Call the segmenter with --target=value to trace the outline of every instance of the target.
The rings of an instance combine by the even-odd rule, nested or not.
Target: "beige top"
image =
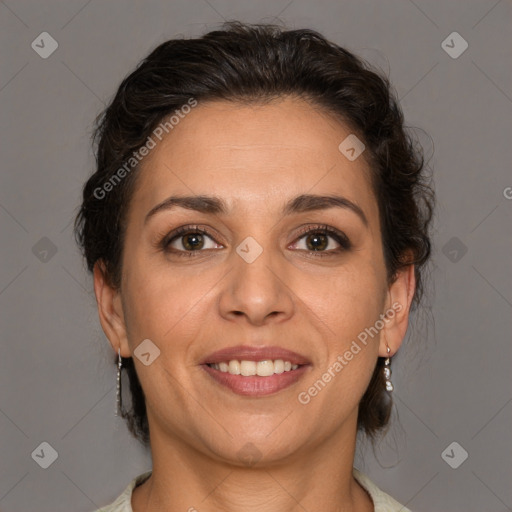
[[[412,512],[399,503],[390,496],[382,491],[364,474],[353,467],[353,473],[354,477],[358,482],[368,493],[372,499],[374,504],[374,512]],[[152,471],[148,471],[133,479],[118,498],[111,504],[94,512],[133,512],[131,505],[131,498],[133,489],[144,482],[151,475]]]

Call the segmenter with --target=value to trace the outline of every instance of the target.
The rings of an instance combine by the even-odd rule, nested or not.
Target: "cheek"
[[[167,344],[172,342],[173,350],[179,350],[179,341],[192,339],[205,313],[205,308],[211,307],[211,296],[206,292],[210,291],[214,294],[216,284],[222,276],[218,271],[198,273],[191,267],[187,270],[172,271],[163,263],[153,264],[150,258],[138,263],[134,261],[128,266],[123,294],[125,306],[125,317],[130,344],[135,345],[141,340],[147,338],[152,339],[162,349]]]
[[[383,307],[385,295],[383,291],[383,277],[374,265],[358,261],[335,270],[333,269],[322,278],[315,277],[302,274],[300,279],[296,279],[296,286],[297,294],[307,306],[324,324],[325,332],[331,340],[343,344],[355,338],[361,331],[375,323]]]

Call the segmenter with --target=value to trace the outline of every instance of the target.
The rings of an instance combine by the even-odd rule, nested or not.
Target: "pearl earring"
[[[386,359],[384,363],[384,367],[383,371],[384,373],[386,390],[389,392],[392,392],[394,388],[392,383],[390,379],[391,376],[390,359],[389,355],[391,351],[388,345],[387,347],[387,352],[388,356]]]

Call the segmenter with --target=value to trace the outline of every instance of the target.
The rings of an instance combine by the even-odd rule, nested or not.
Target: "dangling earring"
[[[120,348],[118,348],[118,359],[117,368],[116,401],[116,411],[115,416],[122,416],[121,391],[121,377],[122,361],[120,352]]]
[[[390,379],[391,376],[390,361],[389,355],[391,351],[388,345],[386,349],[387,351],[388,357],[385,359],[383,372],[384,372],[386,390],[389,392],[392,392],[394,388],[392,383]]]

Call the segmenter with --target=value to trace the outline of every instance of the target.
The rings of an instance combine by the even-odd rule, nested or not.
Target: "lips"
[[[205,371],[215,382],[237,394],[246,396],[259,397],[274,394],[292,385],[301,379],[311,367],[310,361],[304,356],[295,352],[279,347],[262,347],[239,346],[224,348],[209,355],[202,361],[201,366]],[[259,366],[263,361],[273,365],[271,361],[280,361],[280,366],[284,365],[286,369],[282,371],[274,369],[276,373],[258,372],[266,375],[253,375],[254,372],[243,372],[244,366],[250,366],[247,362],[255,362]],[[227,362],[237,363],[242,369],[241,374],[235,374],[227,372],[225,367]]]

